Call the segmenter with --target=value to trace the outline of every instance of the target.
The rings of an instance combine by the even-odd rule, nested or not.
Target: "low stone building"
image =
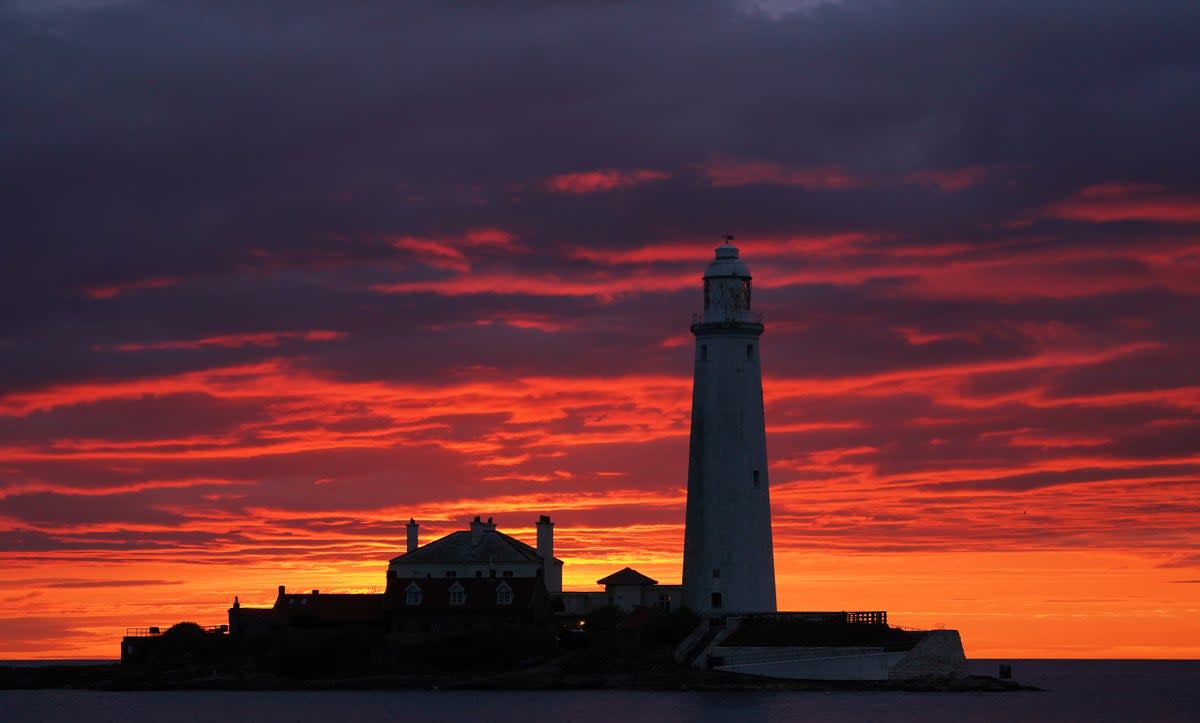
[[[629,567],[625,568],[596,582],[604,587],[604,591],[565,592],[555,597],[561,602],[561,613],[572,616],[584,616],[602,607],[613,606],[625,613],[631,613],[640,608],[648,608],[671,612],[680,609],[680,585],[660,585],[657,580],[648,577]]]

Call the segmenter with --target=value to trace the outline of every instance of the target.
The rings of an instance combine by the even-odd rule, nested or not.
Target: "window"
[[[464,589],[459,583],[455,583],[449,590],[449,604],[459,606],[465,604],[466,598],[466,594]]]
[[[451,570],[447,570],[446,572],[445,570],[444,576],[448,578],[455,578],[456,576],[456,571]]]
[[[412,606],[421,605],[423,598],[420,587],[413,583],[411,583],[406,589],[406,605]]]
[[[481,578],[483,573],[482,574],[482,570],[476,570],[475,573],[475,577],[477,578]]]
[[[505,570],[501,573],[503,577],[510,578],[514,576],[514,575],[513,571],[509,570]]]
[[[756,489],[760,487],[760,471],[756,469],[753,472],[753,485]]]
[[[511,605],[513,601],[513,593],[511,588],[506,583],[502,583],[497,589],[496,604],[499,605]]]
[[[495,578],[496,576],[496,570],[494,569],[490,569],[489,572],[489,578]]]
[[[712,577],[715,579],[719,579],[721,575],[720,574],[720,569],[715,567],[712,571]]]
[[[722,606],[722,594],[719,592],[711,593],[711,607],[715,609],[720,609]]]

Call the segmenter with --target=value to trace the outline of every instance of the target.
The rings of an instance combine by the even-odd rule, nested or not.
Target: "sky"
[[[115,658],[125,627],[224,622],[229,604],[270,605],[277,588],[380,592],[412,516],[427,542],[483,514],[513,536],[532,541],[538,514],[552,515],[567,588],[585,590],[626,564],[668,584],[680,580],[693,351],[689,317],[702,306],[700,277],[723,233],[736,234],[767,327],[761,343],[779,605],[786,610],[887,610],[894,625],[960,629],[969,657],[1200,658],[1200,121],[1200,5],[1192,0],[809,1],[291,2],[0,1],[0,523],[0,658]]]

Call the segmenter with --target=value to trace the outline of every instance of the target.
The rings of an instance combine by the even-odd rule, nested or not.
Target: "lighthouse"
[[[703,275],[704,311],[694,317],[691,330],[696,339],[682,584],[684,604],[703,615],[776,611],[772,534],[759,344],[764,328],[761,316],[751,311],[751,275],[728,234]]]

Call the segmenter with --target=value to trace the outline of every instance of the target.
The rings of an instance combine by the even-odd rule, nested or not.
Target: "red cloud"
[[[154,289],[170,287],[178,283],[178,278],[166,276],[157,276],[116,285],[92,287],[85,289],[85,293],[91,298],[99,300],[111,299],[121,295],[144,289]]]
[[[408,236],[388,238],[390,244],[397,249],[411,252],[416,260],[428,266],[462,272],[469,271],[470,267],[463,252],[454,247],[449,242],[433,239]]]
[[[907,183],[935,186],[946,192],[954,192],[963,190],[981,183],[995,172],[994,168],[979,166],[942,169],[930,169],[913,172],[906,175],[904,179]]]
[[[209,336],[196,339],[162,341],[158,342],[126,343],[111,345],[96,345],[96,350],[110,350],[124,352],[132,352],[150,350],[193,350],[207,347],[238,348],[247,346],[266,347],[276,347],[285,341],[293,340],[315,342],[337,341],[348,336],[345,332],[325,330],[301,331],[258,332]]]
[[[583,194],[600,192],[665,180],[671,177],[670,173],[660,171],[643,169],[630,171],[623,171],[612,169],[603,169],[558,175],[547,180],[543,185],[549,191],[559,193]]]
[[[572,348],[547,373],[498,375],[462,369],[440,378],[356,379],[281,360],[120,381],[84,381],[0,394],[0,477],[0,526],[11,536],[0,587],[29,590],[21,575],[65,576],[84,561],[98,579],[186,580],[162,600],[146,601],[111,591],[49,588],[38,600],[12,602],[14,636],[4,639],[8,656],[112,654],[113,633],[29,639],[19,627],[39,609],[72,609],[89,631],[191,618],[215,624],[238,592],[246,604],[270,602],[276,583],[345,590],[380,589],[383,561],[403,545],[402,522],[415,515],[427,540],[458,528],[472,515],[498,513],[505,530],[532,540],[535,515],[553,513],[569,587],[579,588],[628,563],[664,581],[678,581],[689,408],[688,337],[682,326],[663,346],[681,361],[674,374],[633,373],[572,377]],[[1140,591],[1159,585],[1155,564],[1195,545],[1196,453],[1119,446],[1147,430],[1184,448],[1200,409],[1200,389],[1167,374],[1156,387],[1055,386],[1058,379],[1097,379],[1104,366],[1168,347],[1135,319],[1113,326],[1102,340],[1064,322],[997,322],[1018,339],[1002,353],[986,355],[988,330],[887,320],[873,328],[905,352],[893,365],[854,365],[821,376],[802,353],[775,357],[765,383],[780,599],[782,606],[872,607],[885,599],[897,622],[929,625],[936,611],[962,629],[974,650],[1043,650],[1034,643],[1004,643],[1004,625],[971,614],[980,599],[1003,608],[1055,586],[1117,596],[1134,580]],[[751,240],[767,263],[752,265],[765,286],[905,278],[902,293],[993,298],[1040,293],[1045,284],[1068,296],[1158,284],[1167,270],[1184,279],[1194,246],[1173,242],[1121,250],[1130,271],[1098,273],[1099,283],[1067,283],[1112,252],[1053,247],[1013,255],[959,242],[905,248],[858,234]],[[575,251],[581,272],[562,278],[528,271],[490,270],[428,282],[441,293],[547,294],[598,298],[698,287],[695,245],[674,243],[613,254],[628,267],[614,268],[598,248]],[[194,433],[178,429],[150,438],[119,436],[106,426],[67,433],[60,416],[109,398],[139,404],[175,396],[203,396],[256,410]],[[342,332],[318,331],[225,335],[161,342],[157,348],[273,346],[287,340],[331,341]],[[913,597],[898,554],[922,561],[932,584],[972,588],[958,609]],[[585,327],[590,321],[488,307],[474,323],[551,330]],[[449,250],[506,248],[504,232],[468,234],[445,243]],[[935,355],[938,341],[951,340],[973,352],[967,357]],[[1113,550],[1125,567],[1079,571]],[[805,330],[806,311],[771,326]],[[996,556],[1006,556],[1021,574],[1001,570]],[[1167,616],[1186,615],[1182,603],[1169,603]],[[174,620],[155,618],[169,602]]]
[[[395,248],[411,253],[415,260],[429,267],[461,272],[471,271],[471,264],[465,249],[495,248],[515,252],[526,251],[526,247],[518,243],[515,235],[502,229],[485,227],[471,229],[459,236],[449,236],[438,238],[432,238],[412,236],[401,236],[387,237],[386,241]]]
[[[831,259],[853,255],[867,242],[879,238],[856,232],[845,232],[833,234],[813,235],[799,235],[780,237],[752,237],[740,238],[736,241],[751,252],[755,258],[795,257],[800,254],[807,258],[818,257]],[[670,242],[617,251],[611,249],[579,247],[570,252],[570,257],[608,266],[618,266],[672,262],[683,263],[696,268],[700,268],[696,258],[709,247],[717,245],[718,241],[708,240]]]
[[[516,242],[516,236],[508,231],[496,228],[476,228],[468,231],[462,239],[462,243],[468,246],[488,246],[500,248],[512,251],[526,251],[526,247]]]
[[[595,272],[566,279],[556,274],[523,274],[500,271],[451,276],[443,279],[377,284],[370,286],[371,291],[393,294],[416,293],[434,293],[446,296],[457,296],[481,294],[500,295],[582,297],[592,297],[602,301],[609,301],[625,295],[661,291],[671,291],[695,286],[697,282],[696,273],[666,275],[647,271],[620,274]]]
[[[1145,184],[1101,184],[1087,187],[1073,195],[1044,209],[1044,215],[1068,220],[1098,223],[1121,221],[1144,221],[1168,224],[1200,224],[1200,196],[1172,191],[1161,185]]]
[[[700,173],[707,178],[712,185],[717,187],[753,185],[782,185],[799,186],[809,189],[825,189],[842,190],[866,185],[866,179],[854,176],[844,170],[833,168],[789,168],[773,162],[743,160],[721,157],[717,157],[699,167]]]

